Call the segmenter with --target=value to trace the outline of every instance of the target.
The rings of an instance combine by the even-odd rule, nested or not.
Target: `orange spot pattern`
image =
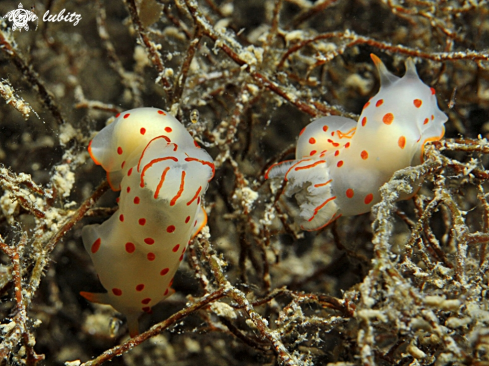
[[[348,190],[347,188],[346,195],[348,198],[352,198],[354,195],[354,193],[353,189],[349,188]]]
[[[369,159],[368,158],[368,152],[365,150],[363,150],[360,155],[363,160]]]
[[[394,115],[392,113],[388,113],[384,115],[382,121],[387,125],[393,124],[392,123],[394,119]]]
[[[406,139],[405,136],[401,136],[400,138],[399,136],[398,142],[398,146],[402,149],[404,149],[406,143]]]
[[[92,244],[91,248],[91,252],[94,253],[95,253],[99,250],[101,243],[101,239],[99,238]]]
[[[125,244],[125,248],[126,252],[131,254],[132,253],[135,251],[135,245],[133,243],[129,242]]]

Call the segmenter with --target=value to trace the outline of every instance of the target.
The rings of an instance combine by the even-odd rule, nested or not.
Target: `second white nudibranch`
[[[422,162],[424,145],[429,141],[440,140],[444,134],[444,127],[447,117],[438,107],[434,89],[427,86],[419,78],[412,58],[406,61],[406,74],[401,79],[390,73],[378,57],[371,55],[380,75],[381,85],[379,92],[366,103],[358,122],[342,117],[323,117],[312,122],[301,132],[296,149],[296,160],[278,163],[272,166],[266,173],[265,178],[280,178],[286,180],[285,193],[289,197],[294,195],[300,207],[300,216],[296,219],[304,230],[317,230],[327,225],[342,215],[356,215],[370,211],[372,206],[380,201],[379,188],[391,178],[394,172],[405,167],[417,165]]]
[[[153,306],[171,294],[173,277],[182,259],[190,238],[195,235],[206,225],[207,217],[201,205],[201,198],[214,174],[213,160],[193,139],[180,122],[160,109],[152,108],[138,108],[118,114],[114,122],[105,128],[90,142],[89,151],[92,159],[106,170],[108,179],[113,190],[120,190],[119,209],[106,221],[100,225],[88,225],[83,228],[82,236],[84,245],[92,260],[101,282],[108,293],[80,293],[87,299],[94,302],[110,304],[127,317],[131,336],[138,334],[138,318],[142,312],[149,312]]]

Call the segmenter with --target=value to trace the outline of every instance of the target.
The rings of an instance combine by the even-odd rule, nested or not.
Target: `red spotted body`
[[[100,225],[89,225],[84,227],[82,235],[85,247],[90,255],[101,282],[108,293],[98,294],[82,292],[83,296],[91,301],[110,304],[128,318],[131,336],[138,334],[137,319],[142,312],[149,312],[152,307],[172,293],[171,286],[174,274],[183,258],[189,239],[198,233],[206,223],[207,217],[201,205],[201,198],[214,174],[214,165],[211,157],[197,145],[180,122],[162,110],[151,108],[139,108],[119,114],[113,123],[102,130],[90,143],[89,152],[95,162],[103,166],[114,190],[120,190],[119,209],[106,221]]]
[[[380,201],[379,188],[391,178],[394,172],[405,167],[417,165],[422,162],[423,148],[426,142],[440,140],[444,134],[444,124],[448,117],[438,108],[434,89],[427,86],[418,77],[414,63],[410,58],[406,63],[406,74],[401,79],[390,73],[377,56],[371,55],[381,78],[381,87],[378,93],[366,103],[358,122],[342,117],[325,117],[315,120],[302,131],[297,144],[296,153],[296,160],[275,164],[266,174],[266,178],[284,178],[287,182],[285,192],[287,196],[295,195],[300,207],[300,214],[297,220],[304,230],[317,230],[327,225],[342,215],[356,215],[370,211],[372,206]]]

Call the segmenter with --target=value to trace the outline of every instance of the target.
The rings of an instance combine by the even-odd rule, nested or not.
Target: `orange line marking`
[[[327,182],[323,183],[315,184],[314,187],[316,188],[320,187],[325,186],[332,182],[332,179],[328,180]]]
[[[326,204],[335,199],[336,199],[336,196],[334,196],[327,199],[327,200],[317,207],[315,208],[313,216],[308,220],[309,222],[312,221],[320,209],[322,209]]]
[[[143,188],[144,186],[144,175],[147,170],[154,164],[162,161],[169,160],[173,160],[178,163],[178,159],[175,157],[170,156],[168,157],[159,158],[151,160],[148,164],[145,165],[142,171],[141,176],[140,187]]]
[[[210,167],[212,171],[212,175],[209,181],[214,177],[215,173],[215,167],[213,163],[195,158],[189,157],[184,160],[188,162],[193,161],[195,161],[200,163],[204,165],[206,165]]]
[[[187,201],[187,206],[188,206],[195,200],[196,200],[202,188],[201,185],[198,190],[196,192],[193,198],[188,202]]]
[[[305,166],[297,167],[294,169],[295,171],[307,169],[311,168],[323,163],[326,163],[326,161],[322,160],[320,160],[312,164],[310,164]]]
[[[177,200],[181,195],[184,189],[184,183],[186,172],[184,171],[182,171],[181,180],[180,186],[178,191],[176,195],[173,198],[170,203],[170,206],[176,205],[175,204]]]
[[[337,130],[338,137],[341,139],[342,138],[347,138],[351,139],[355,133],[356,131],[356,127],[352,127],[351,129],[344,133],[343,133],[339,130]]]
[[[167,173],[170,169],[170,167],[166,167],[161,176],[160,181],[157,186],[154,196],[154,199],[157,199],[159,195],[160,189],[161,189],[165,178]]]
[[[150,144],[154,141],[162,138],[166,140],[168,142],[166,143],[171,143],[171,141],[167,136],[161,135],[150,140],[144,149],[139,159],[137,169],[138,173],[140,171],[140,167],[141,161],[142,160],[145,153]]]

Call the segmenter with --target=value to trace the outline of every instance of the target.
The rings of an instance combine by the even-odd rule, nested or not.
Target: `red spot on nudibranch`
[[[167,288],[164,294],[164,296],[168,295],[169,290],[167,289],[169,288]]]
[[[161,270],[160,275],[162,276],[166,275],[169,271],[169,268],[163,268],[165,269]]]
[[[187,216],[185,220],[185,223],[188,223],[190,219],[190,216]]]
[[[145,238],[144,241],[146,244],[151,245],[155,243],[153,242],[155,242],[153,238],[147,237],[149,238]]]
[[[380,107],[383,103],[383,99],[381,99],[376,102],[376,107]]]
[[[143,135],[146,133],[146,130],[143,126],[140,130],[140,134]]]
[[[146,222],[146,219],[144,218],[140,218],[138,221],[139,225],[144,226]]]
[[[199,205],[201,200],[200,195],[197,199],[197,205]]]
[[[402,149],[404,149],[406,143],[406,139],[405,136],[401,136],[400,138],[399,136],[398,142],[398,146]]]
[[[413,103],[416,108],[420,108],[422,104],[422,100],[418,99],[414,99]]]
[[[156,258],[155,254],[150,252],[150,253],[147,254],[147,258],[150,262],[151,261],[155,260],[155,256]]]
[[[133,204],[139,204],[140,202],[140,198],[137,196],[135,197],[133,202],[135,203]]]
[[[338,151],[340,150],[336,150],[334,154],[334,156],[338,156],[340,152]]]
[[[299,135],[300,137],[302,135],[306,128],[305,126],[300,132]]]
[[[369,100],[364,106],[363,109],[367,108],[370,104]]]
[[[125,165],[125,161],[123,161],[121,165],[121,169],[123,169]]]
[[[436,92],[434,88],[432,87],[430,87],[430,89],[433,96]]]
[[[152,312],[150,307],[142,307],[142,311],[148,313],[148,314],[152,314]]]
[[[173,225],[169,225],[166,230],[167,230],[168,233],[173,233],[175,230],[175,226]]]
[[[434,115],[431,115],[431,120],[434,120]]]
[[[125,248],[126,252],[130,253],[130,254],[134,252],[135,250],[135,245],[133,243],[129,242],[128,241],[125,245]]]
[[[338,160],[337,166],[338,168],[342,166],[343,166],[343,162],[341,159],[339,162]]]
[[[382,121],[387,125],[389,125],[393,122],[394,118],[394,115],[391,113],[386,113],[383,117]]]
[[[177,252],[180,246],[180,244],[178,244],[174,246],[172,250],[173,252]]]
[[[368,159],[368,152],[365,150],[363,150],[360,155],[362,156],[360,157],[364,160]]]
[[[348,190],[347,188],[346,195],[348,198],[352,198],[354,195],[354,193],[353,189],[349,188]]]
[[[118,118],[121,114],[122,113],[117,113],[115,117]]]
[[[170,127],[165,127],[165,131],[168,133],[172,132],[172,128]]]
[[[92,244],[91,248],[91,252],[93,253],[95,253],[99,250],[101,243],[101,238],[99,238]]]
[[[149,304],[151,302],[151,298],[146,298],[142,300],[141,303],[145,305]]]
[[[372,202],[373,198],[373,194],[371,193],[369,194],[365,197],[364,202],[366,204],[370,204]]]
[[[311,144],[315,144],[316,142],[315,138],[313,137],[312,136],[309,140],[310,145]]]
[[[426,118],[425,119],[423,123],[424,125],[428,124],[429,120],[430,119]]]
[[[365,126],[367,122],[367,117],[363,117],[362,121],[361,122],[362,126]]]
[[[143,284],[138,284],[136,287],[136,291],[140,292],[141,291],[144,289],[145,285]]]
[[[165,115],[166,115],[165,112],[161,111],[163,110],[158,110],[158,114]]]
[[[312,150],[310,153],[310,156],[312,156],[316,154],[318,152],[316,150]]]
[[[112,291],[115,296],[121,296],[122,294],[122,290],[118,288],[113,288]]]
[[[345,144],[345,148],[349,148],[350,146],[350,142],[348,142]]]
[[[128,113],[126,114],[125,114],[123,118],[126,119],[131,115]]]
[[[129,194],[131,189],[129,185],[126,190],[127,194],[128,192]]]
[[[127,174],[129,176],[131,176],[132,172],[132,169],[134,168],[130,168]]]
[[[123,151],[121,147],[120,146],[117,148],[117,152],[120,156],[123,152]]]
[[[182,261],[184,256],[184,254],[182,253],[179,259],[179,261]]]
[[[195,141],[194,142],[195,147],[200,148],[201,148],[199,144]]]
[[[197,220],[195,220],[194,224],[194,228],[197,224]]]
[[[325,124],[322,129],[323,129],[324,132],[327,132],[328,128],[327,124],[326,126]]]
[[[122,222],[124,222],[124,216],[122,213],[119,217],[119,220]]]

